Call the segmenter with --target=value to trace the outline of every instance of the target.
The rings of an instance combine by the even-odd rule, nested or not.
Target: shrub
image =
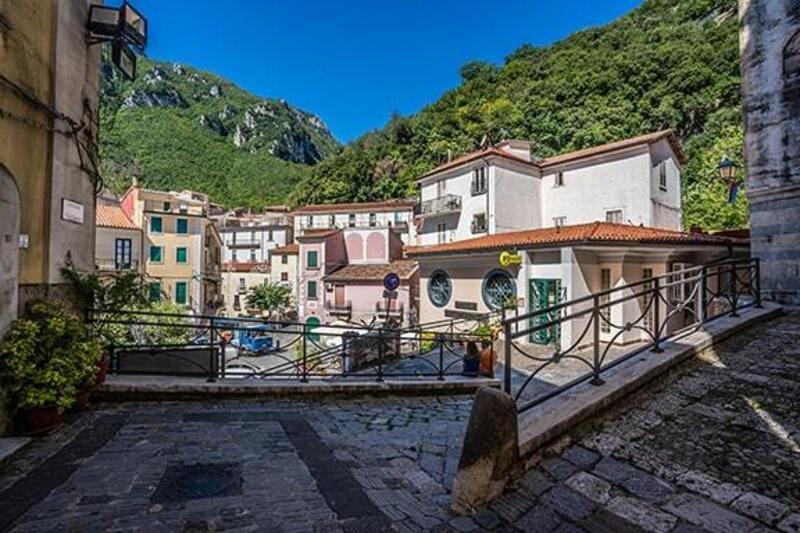
[[[78,317],[67,312],[61,303],[40,301],[30,304],[22,317],[16,321],[7,335],[0,343],[0,377],[11,394],[12,400],[18,408],[31,408],[54,405],[60,408],[68,408],[73,404],[78,390],[92,383],[96,375],[102,354],[100,343],[95,339],[89,338],[86,329]]]

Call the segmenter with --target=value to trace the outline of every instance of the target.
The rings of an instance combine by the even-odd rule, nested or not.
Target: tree
[[[291,291],[288,287],[275,283],[266,283],[251,288],[247,298],[248,307],[264,312],[267,312],[269,317],[275,313],[282,314],[288,310],[292,302]]]

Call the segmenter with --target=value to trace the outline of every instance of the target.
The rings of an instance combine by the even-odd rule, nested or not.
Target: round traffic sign
[[[386,290],[393,291],[397,289],[400,285],[400,279],[398,275],[394,272],[390,272],[384,277],[383,281],[383,285]]]

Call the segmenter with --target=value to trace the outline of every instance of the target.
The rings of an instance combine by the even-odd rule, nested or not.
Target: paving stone
[[[777,526],[780,531],[788,533],[800,533],[800,513],[793,513],[788,516],[781,521]]]
[[[573,521],[578,521],[590,515],[596,508],[597,504],[580,494],[562,485],[557,485],[538,500],[548,505],[566,518]]]
[[[544,505],[538,505],[514,522],[514,526],[522,531],[534,533],[545,532],[553,532],[562,522],[557,513],[552,509]]]
[[[533,497],[537,497],[551,488],[554,484],[550,478],[540,471],[535,469],[528,472],[523,475],[517,483],[521,487]]]
[[[573,445],[565,450],[561,455],[561,458],[566,460],[580,468],[587,468],[591,466],[600,459],[600,454],[577,445]]]
[[[624,488],[632,494],[648,501],[656,501],[664,498],[674,492],[671,486],[660,479],[626,463],[609,457],[601,460],[592,471],[592,473]]]
[[[713,533],[729,533],[741,531],[749,531],[755,527],[756,523],[717,504],[703,498],[690,494],[679,494],[663,506],[665,510],[694,524],[699,525]]]
[[[449,524],[454,530],[465,533],[478,530],[478,526],[470,517],[464,516],[460,516],[451,520]]]
[[[657,533],[665,533],[673,528],[678,521],[676,517],[667,513],[661,512],[644,502],[630,497],[619,496],[610,500],[606,506],[609,511],[646,531]]]
[[[514,522],[533,506],[533,503],[527,495],[517,492],[507,492],[490,504],[490,509],[499,517],[506,522]]]
[[[684,473],[676,478],[676,483],[681,486],[691,491],[706,496],[719,503],[728,504],[742,494],[742,491],[736,486],[730,483],[722,482],[711,476],[706,473],[692,470]]]
[[[472,518],[482,529],[487,530],[491,530],[499,526],[501,522],[495,514],[489,510],[486,509],[479,512],[472,516]]]
[[[574,473],[577,469],[575,465],[569,462],[559,458],[552,458],[546,460],[541,463],[541,468],[556,479],[561,480],[565,479]]]
[[[610,498],[611,485],[606,481],[586,472],[578,472],[565,481],[565,485],[592,501],[599,504],[605,504]]]
[[[595,533],[642,533],[642,529],[634,525],[605,508],[600,508],[599,510],[588,517],[580,523],[581,527],[588,531]]]
[[[778,523],[780,519],[790,511],[789,507],[770,498],[751,492],[747,492],[737,499],[731,505],[732,509],[770,525],[774,525]]]

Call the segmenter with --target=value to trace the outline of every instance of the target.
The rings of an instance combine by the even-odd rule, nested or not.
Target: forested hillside
[[[733,206],[726,203],[725,187],[717,177],[716,164],[725,152],[741,164],[742,138],[736,0],[646,0],[641,7],[608,25],[580,32],[544,49],[525,45],[510,54],[501,66],[474,61],[461,68],[462,84],[413,116],[393,118],[383,129],[367,134],[316,166],[291,197],[295,203],[358,201],[404,196],[414,193],[413,179],[443,160],[449,150],[455,155],[473,150],[485,135],[494,143],[506,138],[525,138],[534,141],[536,157],[544,157],[666,128],[676,129],[690,161],[684,171],[685,226],[698,225],[708,229],[746,225],[746,202],[742,196]]]

